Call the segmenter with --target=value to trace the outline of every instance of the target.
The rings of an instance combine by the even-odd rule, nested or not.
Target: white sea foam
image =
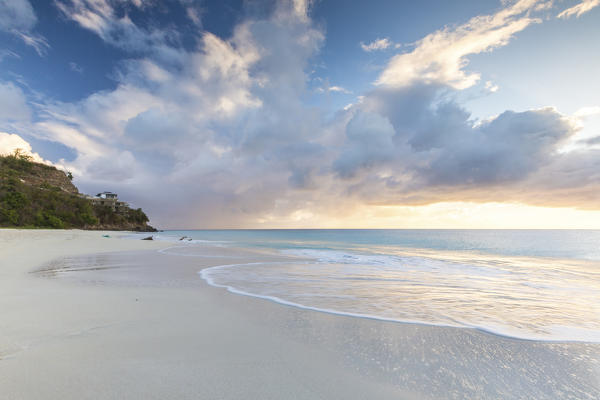
[[[539,258],[514,258],[466,254],[443,254],[438,257],[426,257],[417,253],[397,254],[376,254],[329,250],[301,249],[282,251],[289,256],[298,256],[298,262],[233,264],[204,269],[199,274],[211,285],[225,288],[231,292],[266,299],[287,305],[336,314],[382,320],[479,329],[493,334],[529,340],[600,342],[600,273],[596,265],[580,261]]]

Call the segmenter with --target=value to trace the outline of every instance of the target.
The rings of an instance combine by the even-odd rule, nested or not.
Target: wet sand
[[[157,251],[171,245],[163,242],[120,239],[119,234],[108,233],[112,238],[102,238],[102,232],[0,230],[0,398],[15,399],[198,399],[343,399],[355,398],[384,399],[524,399],[600,399],[600,344],[556,343],[515,340],[472,330],[387,322],[334,315],[284,306],[265,300],[230,293],[207,285],[197,274],[202,268],[221,264],[268,259],[275,261],[277,257],[245,250],[207,247],[203,257],[184,257]]]

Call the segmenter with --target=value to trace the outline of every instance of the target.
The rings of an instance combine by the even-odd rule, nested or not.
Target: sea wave
[[[298,258],[293,262],[254,263],[221,265],[200,271],[200,276],[210,285],[225,288],[231,292],[260,298],[295,307],[341,315],[389,321],[475,329],[498,335],[526,340],[600,342],[600,277],[596,267],[582,262],[542,258],[516,258],[484,256],[469,254],[441,254],[446,258],[426,257],[415,254],[378,254],[336,250],[288,249],[281,253]]]

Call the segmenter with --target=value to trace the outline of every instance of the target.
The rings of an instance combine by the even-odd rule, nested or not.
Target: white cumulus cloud
[[[13,154],[17,150],[24,155],[30,156],[34,161],[47,164],[51,164],[49,161],[45,160],[37,153],[33,152],[30,144],[20,136],[16,134],[12,134],[4,132],[0,132],[0,155],[8,155]]]

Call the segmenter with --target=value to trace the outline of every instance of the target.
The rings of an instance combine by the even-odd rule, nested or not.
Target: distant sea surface
[[[202,257],[201,245],[228,246],[253,248],[286,256],[287,261],[272,263],[240,263],[218,266],[202,270],[200,274],[208,283],[241,294],[264,298],[284,304],[338,314],[393,321],[478,329],[494,334],[529,340],[600,342],[600,230],[196,230],[160,232],[158,239],[176,242],[168,253]],[[190,237],[193,241],[177,241],[182,236]]]

